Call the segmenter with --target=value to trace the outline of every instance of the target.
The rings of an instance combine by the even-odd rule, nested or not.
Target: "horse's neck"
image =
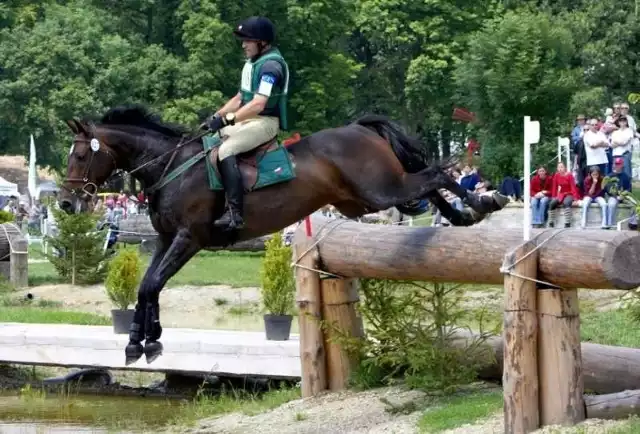
[[[131,131],[119,131],[110,130],[116,139],[113,145],[118,156],[118,168],[128,172],[134,172],[130,175],[144,184],[147,188],[158,182],[171,154],[171,150],[175,148],[175,144],[167,140],[163,140],[154,134],[150,134],[141,130],[134,129]]]

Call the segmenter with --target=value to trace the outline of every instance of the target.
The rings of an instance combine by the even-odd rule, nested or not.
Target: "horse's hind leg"
[[[447,189],[458,196],[473,210],[478,214],[474,216],[474,221],[479,221],[487,214],[501,209],[508,203],[508,198],[496,193],[492,197],[479,195],[463,188],[439,167],[430,167],[414,174],[404,174],[391,179],[387,177],[377,177],[373,179],[360,178],[356,188],[362,198],[373,208],[381,210],[404,203],[411,200],[423,198],[435,191],[442,188]]]
[[[162,331],[160,320],[159,295],[166,282],[173,276],[200,250],[200,246],[193,240],[188,230],[182,228],[173,240],[157,268],[143,282],[139,290],[141,298],[146,301],[144,326],[145,334],[145,340],[144,353],[149,364],[162,354],[163,348],[159,341]]]
[[[438,191],[433,191],[424,196],[428,199],[439,209],[443,217],[444,217],[454,226],[470,226],[478,222],[477,217],[467,210],[460,211],[460,210],[454,208],[448,201],[444,199]]]

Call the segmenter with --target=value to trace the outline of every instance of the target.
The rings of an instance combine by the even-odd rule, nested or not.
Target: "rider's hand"
[[[208,130],[212,133],[216,132],[225,127],[224,118],[218,114],[214,114],[205,121],[200,127],[201,129]]]

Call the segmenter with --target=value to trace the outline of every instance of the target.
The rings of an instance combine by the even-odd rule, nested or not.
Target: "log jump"
[[[157,233],[153,227],[148,215],[132,215],[126,219],[119,221],[118,241],[127,244],[140,244],[144,241],[149,241],[154,242],[157,237]],[[265,250],[265,243],[271,236],[265,236],[239,242],[224,248],[208,248],[205,250],[214,251],[222,250],[235,251],[248,251],[257,252]]]
[[[531,433],[541,426],[554,424],[573,425],[585,419],[586,411],[584,392],[584,343],[581,348],[579,328],[578,288],[599,289],[632,289],[640,286],[640,268],[633,263],[640,252],[640,235],[627,231],[581,231],[573,229],[533,230],[531,242],[523,243],[521,229],[399,227],[363,224],[342,220],[332,220],[313,216],[313,237],[307,237],[301,229],[296,232],[293,243],[300,331],[301,383],[303,396],[313,396],[327,389],[334,391],[345,388],[355,360],[336,343],[336,329],[349,336],[363,337],[364,329],[356,311],[358,278],[369,278],[505,285],[505,301],[501,373],[504,392],[505,433]],[[320,327],[320,320],[334,327]],[[621,402],[636,402],[630,398]]]

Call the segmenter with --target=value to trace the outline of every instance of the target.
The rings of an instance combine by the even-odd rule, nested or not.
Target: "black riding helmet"
[[[255,16],[246,19],[239,24],[233,32],[235,36],[242,40],[250,40],[263,41],[270,45],[275,39],[275,25],[266,17]]]

